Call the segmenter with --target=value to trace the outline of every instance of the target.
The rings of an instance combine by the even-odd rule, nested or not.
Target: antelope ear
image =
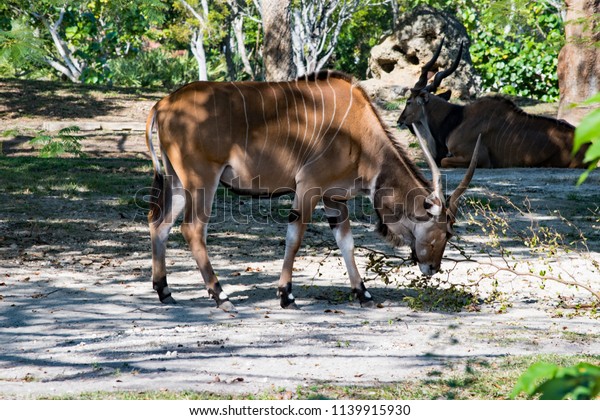
[[[423,103],[427,104],[429,101],[429,92],[425,90],[422,90],[419,95],[419,97],[423,102]]]
[[[442,202],[440,198],[434,192],[427,197],[424,202],[424,207],[427,212],[430,216],[437,216],[441,215],[442,211]]]
[[[449,89],[441,93],[436,95],[437,96],[447,101],[449,101],[451,97],[452,93],[453,92]]]

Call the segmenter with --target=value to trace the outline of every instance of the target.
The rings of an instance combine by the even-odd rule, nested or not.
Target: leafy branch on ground
[[[490,267],[488,271],[479,271],[479,282],[485,279],[497,281],[500,273],[507,273],[514,278],[539,280],[542,290],[547,280],[586,290],[595,298],[594,309],[600,302],[600,292],[591,285],[577,279],[581,277],[570,264],[574,254],[587,265],[578,269],[586,272],[585,278],[600,278],[600,262],[594,259],[590,251],[584,233],[558,212],[554,212],[552,218],[567,228],[570,233],[561,233],[555,227],[542,224],[532,210],[530,203],[526,198],[521,208],[507,197],[499,194],[488,192],[486,200],[472,198],[468,201],[471,211],[466,215],[469,225],[478,228],[483,235],[487,235],[487,241],[480,251],[489,261],[463,254],[466,261],[476,262],[479,268]],[[499,257],[502,263],[492,262],[492,257]],[[488,199],[496,200],[500,205],[494,204]],[[570,242],[567,236],[571,236]]]
[[[57,157],[66,154],[70,154],[79,157],[84,157],[85,153],[82,152],[81,137],[73,135],[73,133],[78,133],[81,129],[77,126],[69,126],[60,130],[55,137],[45,132],[41,132],[29,142],[37,146],[41,146],[39,153],[40,156],[46,158]]]
[[[471,232],[484,240],[474,251],[450,241],[449,246],[453,247],[462,255],[460,259],[444,258],[454,264],[440,275],[427,278],[406,270],[408,261],[393,255],[368,249],[366,270],[387,284],[394,284],[398,287],[409,287],[417,295],[404,298],[410,307],[416,310],[442,310],[459,311],[463,309],[478,311],[480,303],[500,303],[499,312],[504,312],[510,305],[506,295],[500,291],[500,283],[513,279],[538,282],[540,289],[544,289],[548,281],[559,283],[571,288],[582,289],[590,293],[594,299],[589,303],[566,304],[564,295],[559,296],[562,305],[577,310],[589,308],[594,316],[600,304],[600,292],[591,284],[580,279],[600,278],[600,262],[595,259],[589,249],[586,236],[576,225],[557,211],[552,213],[551,218],[554,223],[545,225],[531,208],[531,203],[526,199],[522,205],[517,205],[508,197],[489,192],[483,197],[473,197],[467,200],[468,211],[464,214]],[[452,274],[457,267],[466,263],[476,265],[467,271],[467,278],[454,282]],[[479,287],[483,281],[491,281],[492,289],[485,298],[480,297]],[[582,261],[584,266],[574,267],[570,264],[575,258]],[[598,217],[598,210],[590,210],[591,216]]]
[[[367,262],[366,269],[369,274],[373,272],[374,276],[365,278],[365,282],[379,279],[387,285],[393,284],[397,286],[406,288],[406,296],[402,299],[410,308],[417,311],[428,310],[436,310],[448,312],[456,312],[466,309],[470,311],[475,311],[479,310],[480,297],[472,287],[452,283],[449,278],[435,277],[431,278],[405,271],[408,266],[414,265],[412,258],[404,258],[362,246],[357,248],[367,251]],[[398,279],[399,275],[408,280],[407,283]]]

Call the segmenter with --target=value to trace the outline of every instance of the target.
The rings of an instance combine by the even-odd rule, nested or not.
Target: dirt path
[[[592,302],[588,291],[502,273],[485,278],[505,261],[476,223],[467,224],[468,214],[457,224],[458,237],[447,250],[442,273],[424,281],[414,266],[403,266],[390,273],[392,283],[386,284],[367,268],[374,251],[407,258],[407,248],[391,249],[376,235],[362,202],[355,203],[354,229],[359,267],[369,280],[367,284],[379,305],[378,309],[364,310],[348,299],[349,286],[345,270],[320,208],[315,213],[316,223],[309,229],[296,264],[294,291],[302,311],[282,311],[275,295],[285,236],[284,218],[274,217],[289,204],[285,202],[251,201],[220,194],[216,208],[219,217],[211,227],[209,246],[215,268],[239,313],[234,316],[213,308],[180,233],[174,232],[168,255],[171,287],[179,305],[161,305],[150,285],[150,249],[144,211],[126,199],[151,183],[147,165],[133,160],[99,160],[97,165],[86,166],[80,172],[94,178],[132,178],[117,192],[95,190],[83,181],[45,190],[0,186],[0,348],[0,396],[24,398],[102,390],[186,390],[243,393],[289,390],[317,383],[371,385],[424,377],[431,371],[460,371],[468,360],[492,360],[508,355],[541,354],[600,354],[600,327],[589,311],[563,308]],[[492,209],[506,208],[512,229],[498,239],[520,268],[570,273],[575,279],[600,290],[600,277],[593,261],[600,261],[600,237],[599,233],[600,175],[595,172],[581,189],[573,186],[580,172],[568,170],[477,170],[471,192],[475,203],[489,204]],[[578,239],[579,231],[563,222],[564,218],[577,225],[588,239],[586,249],[566,254],[557,246],[549,256],[535,261],[519,236],[531,224],[529,218],[562,235],[565,243]],[[492,195],[505,195],[520,206],[526,197],[531,211],[523,216]],[[142,137],[132,136],[122,153],[143,154]],[[463,171],[444,171],[449,189],[457,183]],[[118,157],[118,142],[107,140],[111,156]],[[88,149],[100,148],[92,137],[84,141]],[[485,220],[470,207],[465,209],[478,222]],[[10,155],[31,154],[16,145]],[[431,307],[431,300],[442,298],[444,305]],[[253,223],[239,223],[251,215]],[[472,256],[475,262],[464,261],[464,255]],[[460,312],[449,311],[449,306],[461,308]]]

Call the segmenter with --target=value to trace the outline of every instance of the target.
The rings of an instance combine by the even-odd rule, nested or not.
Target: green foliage
[[[392,27],[392,15],[389,7],[365,7],[357,11],[351,20],[345,24],[339,36],[338,42],[332,60],[333,66],[337,69],[352,74],[361,80],[367,76],[368,60],[370,54],[371,48],[379,42],[386,31]]]
[[[580,309],[587,308],[591,316],[597,317],[597,309],[600,303],[600,293],[588,279],[596,278],[600,273],[600,262],[587,252],[589,248],[588,240],[583,231],[563,216],[561,208],[556,206],[551,218],[558,218],[559,224],[548,224],[539,220],[540,214],[530,206],[532,202],[526,197],[521,205],[515,203],[507,196],[489,192],[483,198],[471,197],[466,199],[470,210],[465,215],[472,232],[487,239],[478,252],[491,258],[489,263],[474,255],[469,255],[462,249],[458,248],[467,261],[477,261],[477,268],[468,274],[476,278],[477,283],[483,280],[491,281],[493,289],[486,302],[500,303],[499,312],[504,312],[510,307],[510,303],[499,298],[503,297],[498,288],[499,283],[498,274],[502,272],[515,278],[538,282],[540,288],[544,289],[549,281],[584,290],[590,293],[594,299],[589,303],[577,306],[572,314],[580,314]],[[578,254],[584,263],[587,276],[581,278],[572,272],[566,254]],[[580,207],[565,206],[565,210],[580,215]],[[590,210],[593,220],[598,217],[596,213]],[[499,258],[498,262],[491,261],[493,257]]]
[[[585,145],[589,145],[585,155],[584,162],[589,164],[587,171],[582,174],[578,181],[578,185],[583,183],[591,171],[595,169],[600,161],[600,107],[590,112],[580,123],[576,128],[574,142],[573,154],[575,154]],[[586,104],[600,103],[600,92],[582,104]]]
[[[368,261],[366,265],[367,272],[375,274],[378,279],[382,281],[387,285],[394,284],[398,286],[409,287],[411,291],[409,295],[405,296],[403,300],[413,311],[430,311],[459,312],[464,309],[471,310],[476,304],[478,297],[472,294],[467,288],[460,285],[450,284],[449,282],[435,278],[430,278],[418,277],[413,279],[407,284],[401,284],[398,275],[401,269],[404,268],[404,263],[400,264],[389,255],[371,251],[367,255]]]
[[[470,310],[476,307],[474,304],[477,300],[474,296],[463,287],[458,285],[451,285],[447,288],[440,288],[436,286],[421,285],[412,286],[416,292],[416,296],[407,296],[403,298],[403,302],[407,303],[408,307],[415,311],[430,311],[453,312],[459,312],[465,309]]]
[[[22,21],[16,21],[5,30],[0,29],[0,77],[16,77],[29,72],[33,69],[32,64],[40,65],[43,61],[44,52],[41,44],[34,36],[32,29]]]
[[[492,6],[470,15],[467,11],[461,14],[466,23],[472,38],[471,54],[474,66],[481,76],[483,89],[512,95],[533,98],[545,101],[556,101],[559,95],[557,74],[558,54],[564,42],[563,25],[559,15],[549,5],[539,2],[525,5],[529,8],[518,10],[526,15],[520,20],[515,16],[516,21],[512,23],[508,22],[504,25],[500,25],[497,16],[511,16],[506,11]],[[482,19],[482,23],[477,22]]]
[[[558,54],[564,42],[564,26],[559,12],[549,1],[511,0],[409,0],[402,2],[405,11],[419,4],[426,4],[454,15],[463,23],[471,40],[470,52],[475,69],[479,73],[483,90],[537,99],[543,101],[556,101],[559,96],[557,72]]]
[[[188,50],[191,33],[198,23],[179,1],[76,0],[69,3],[58,31],[67,47],[82,64],[80,80],[86,83],[114,83],[120,85],[155,86],[159,77],[154,78],[147,74],[136,77],[132,71],[144,69],[135,62],[145,63],[145,68],[157,69],[150,61],[153,57],[170,68],[160,72],[165,87],[178,86],[183,79],[181,66],[195,66],[191,60],[175,58],[176,63],[168,64],[169,52]],[[454,14],[465,26],[472,41],[470,50],[474,65],[481,77],[483,89],[548,101],[556,100],[559,94],[556,70],[558,51],[564,42],[563,25],[559,13],[549,1],[513,0],[397,0],[402,13],[422,3]],[[43,69],[45,76],[58,74],[48,66],[48,60],[61,61],[44,21],[55,23],[65,2],[57,0],[5,0],[0,7],[0,54],[0,76],[18,76],[40,77],[39,69]],[[212,71],[211,79],[260,77],[262,33],[259,14],[250,0],[240,3],[245,5],[244,31],[246,44],[253,75],[242,70],[241,59],[234,54],[229,57],[229,70],[225,64],[225,53],[233,36],[231,24],[234,15],[225,0],[210,2],[207,31],[204,43],[208,66]],[[334,68],[365,78],[370,50],[392,27],[392,8],[387,4],[360,8],[342,29],[331,63]],[[148,39],[163,45],[163,53],[144,53],[142,46]],[[188,0],[195,8],[198,0]]]
[[[41,146],[40,153],[40,157],[49,158],[57,157],[64,154],[72,154],[78,157],[82,157],[86,155],[82,152],[82,148],[79,136],[75,136],[72,134],[80,131],[79,126],[71,126],[63,128],[59,131],[56,137],[46,134],[41,133],[30,141],[31,144]]]
[[[509,397],[513,399],[522,392],[532,397],[540,393],[540,399],[545,400],[558,400],[570,398],[578,400],[587,399],[592,399],[600,394],[600,366],[596,366],[588,363],[580,363],[576,365],[563,368],[555,364],[543,362],[538,362],[530,366],[526,372],[521,375]]]
[[[41,68],[51,61],[64,65],[64,58],[51,36],[49,28],[56,25],[58,35],[62,40],[62,47],[81,64],[80,80],[87,83],[104,83],[110,80],[110,70],[105,64],[110,57],[121,57],[136,53],[143,42],[143,37],[151,25],[160,24],[164,18],[164,10],[166,6],[162,0],[152,0],[131,2],[124,0],[97,0],[87,1],[81,0],[68,2],[49,0],[30,1],[24,0],[7,0],[6,5],[0,9],[0,23],[9,30],[15,28],[19,21],[26,22],[31,36],[24,40],[37,50],[43,50],[44,60],[38,60],[36,54],[32,54],[30,64]],[[19,73],[23,63],[14,62],[15,73]],[[55,73],[46,67],[47,74]],[[64,12],[61,19],[61,10]]]
[[[170,89],[174,88],[197,79],[197,62],[186,53],[182,55],[175,55],[160,49],[141,52],[135,57],[122,57],[109,60],[108,65],[111,69],[112,73],[111,78],[114,85],[120,86],[143,87],[158,87]]]

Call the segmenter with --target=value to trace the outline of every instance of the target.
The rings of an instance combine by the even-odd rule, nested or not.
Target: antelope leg
[[[320,189],[316,188],[310,189],[297,188],[292,210],[290,211],[289,220],[286,237],[286,242],[283,266],[278,284],[278,292],[281,307],[285,309],[299,309],[295,302],[295,298],[292,293],[292,273],[294,260],[300,245],[308,224],[311,219],[312,213],[320,197]]]
[[[356,266],[354,255],[354,243],[349,220],[348,209],[346,203],[329,199],[324,197],[323,201],[327,218],[338,247],[342,254],[350,280],[352,293],[357,297],[362,307],[374,307],[374,302],[371,295],[367,290]]]
[[[152,247],[152,278],[153,288],[158,294],[160,301],[164,303],[176,303],[172,297],[167,283],[165,255],[166,257],[166,245],[170,231],[175,221],[181,213],[185,205],[186,197],[180,181],[173,171],[171,171],[172,175],[155,175],[153,186],[155,196],[152,197],[151,208],[148,218],[149,223]],[[168,174],[170,166],[166,164]]]
[[[185,238],[196,261],[207,288],[209,295],[215,300],[217,307],[227,312],[236,312],[234,305],[230,302],[228,296],[223,290],[217,278],[209,259],[206,245],[207,229],[214,197],[216,191],[218,186],[220,171],[216,170],[211,172],[207,170],[202,174],[198,175],[196,184],[193,189],[189,187],[191,199],[186,201],[184,220],[181,229],[182,233]]]

